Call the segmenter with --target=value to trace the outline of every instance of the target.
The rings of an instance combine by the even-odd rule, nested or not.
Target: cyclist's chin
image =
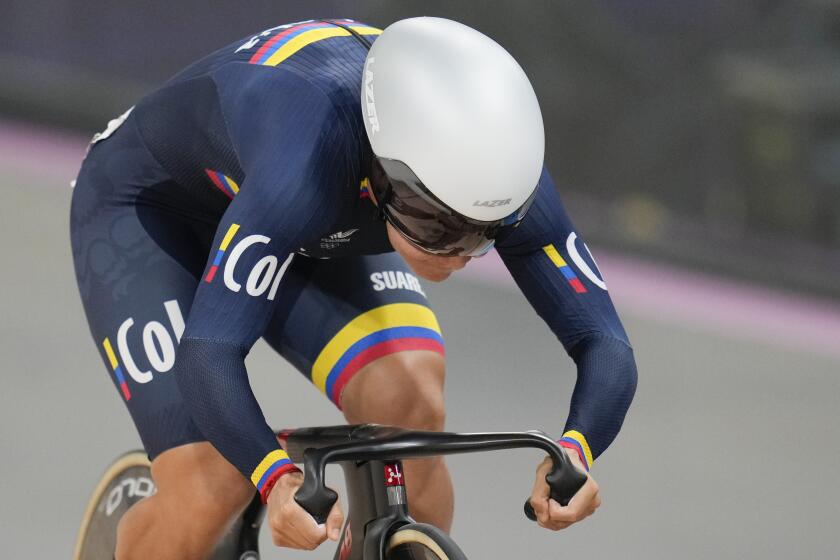
[[[446,279],[455,271],[463,268],[472,258],[465,256],[444,256],[432,254],[422,250],[414,245],[393,228],[392,224],[387,224],[387,233],[392,246],[403,258],[415,274],[428,281],[435,282],[440,282]]]
[[[433,255],[427,253],[418,255],[419,254],[409,252],[409,253],[401,253],[404,258],[414,273],[425,280],[433,282],[441,282],[447,279],[452,273],[465,267],[471,257],[445,257]]]
[[[432,269],[421,269],[413,268],[413,271],[419,276],[425,280],[433,282],[441,282],[447,279],[452,274],[452,270]]]
[[[411,254],[407,255],[403,254],[404,258],[409,265],[413,272],[425,280],[433,282],[441,282],[447,279],[452,273],[464,268],[469,261],[471,257],[443,257],[426,254],[421,258],[414,258],[417,256]]]

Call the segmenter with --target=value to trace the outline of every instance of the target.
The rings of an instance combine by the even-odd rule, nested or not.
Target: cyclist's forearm
[[[271,487],[282,474],[296,469],[279,445],[273,432],[267,424],[249,384],[244,362],[247,350],[241,346],[217,341],[185,338],[180,343],[175,368],[179,389],[194,422],[204,436],[230,462],[251,480],[265,500]]]
[[[637,381],[637,371],[632,349],[625,341],[602,335],[588,336],[574,347],[570,353],[578,367],[578,376],[571,402],[569,415],[561,442],[567,447],[574,448],[581,453],[589,466],[612,442],[618,434],[634,395]]]

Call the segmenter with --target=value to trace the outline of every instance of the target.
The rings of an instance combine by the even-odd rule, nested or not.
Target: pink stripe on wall
[[[722,334],[753,339],[840,358],[840,305],[835,301],[762,287],[756,285],[616,254],[599,249],[593,251],[616,306],[620,311],[657,321],[704,327]],[[515,289],[514,282],[498,255],[494,251],[484,257],[472,260],[458,276],[465,279]]]
[[[30,169],[48,178],[67,179],[60,186],[68,187],[71,180],[75,179],[84,157],[92,134],[88,137],[77,133],[63,132],[0,119],[0,162],[6,169]],[[103,130],[108,123],[103,123]]]

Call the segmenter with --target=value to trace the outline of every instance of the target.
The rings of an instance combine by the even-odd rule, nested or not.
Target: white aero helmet
[[[544,128],[538,101],[526,74],[509,53],[492,39],[465,25],[442,18],[420,17],[397,21],[385,29],[372,45],[365,62],[361,99],[366,130],[373,152],[385,176],[371,182],[379,205],[387,220],[410,241],[428,252],[447,255],[480,255],[491,248],[500,227],[520,221],[533,200],[544,159]]]

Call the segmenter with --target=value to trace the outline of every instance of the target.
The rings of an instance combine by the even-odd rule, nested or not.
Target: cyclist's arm
[[[613,441],[620,429],[636,389],[637,373],[631,346],[595,263],[567,215],[548,173],[544,168],[534,204],[521,224],[499,240],[497,250],[523,293],[540,316],[544,319],[576,364],[578,373],[563,437],[560,443],[581,453],[587,468]]]
[[[274,311],[284,272],[295,251],[333,222],[340,206],[336,190],[347,184],[346,143],[329,100],[322,93],[282,82],[256,87],[232,88],[229,99],[220,87],[220,96],[232,139],[246,177],[219,224],[208,261],[198,287],[177,354],[175,372],[185,405],[202,434],[258,488],[264,500],[277,478],[295,468],[279,446],[250,388],[244,361],[252,345],[262,335]]]

